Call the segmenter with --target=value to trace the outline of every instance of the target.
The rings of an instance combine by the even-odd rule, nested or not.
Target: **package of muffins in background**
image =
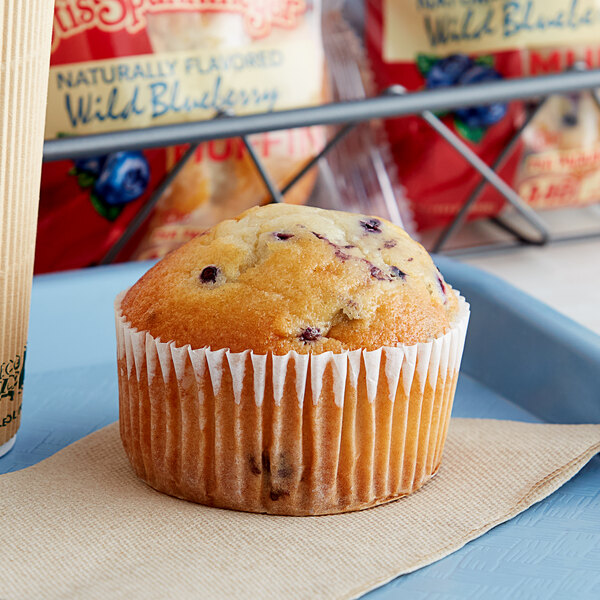
[[[285,202],[294,204],[307,203],[325,208],[374,214],[384,217],[414,233],[412,213],[402,188],[398,183],[385,132],[380,122],[361,123],[320,160],[318,165],[296,180],[294,176],[325,144],[335,133],[335,128],[315,127],[268,132],[253,137],[258,155],[270,176],[280,189],[295,179],[284,195]],[[271,198],[253,163],[244,149],[242,139],[217,140],[201,144],[194,158],[188,161],[158,203],[143,239],[133,255],[135,259],[159,258],[223,219],[234,217],[251,206],[267,203]],[[364,48],[356,34],[342,16],[343,0],[325,0],[322,7],[320,27],[325,63],[321,102],[355,100],[374,95],[374,87]],[[185,152],[186,146],[169,149],[170,167]],[[213,182],[210,202],[199,202],[198,197],[207,195],[203,184]],[[202,178],[200,173],[210,169],[215,176]],[[280,155],[287,152],[289,160],[283,161]],[[298,156],[295,162],[290,155]]]
[[[596,90],[564,95],[557,95],[547,98],[523,132],[523,153],[517,174],[515,186],[520,196],[537,209],[547,209],[578,205],[586,205],[600,202],[600,107]],[[541,48],[529,51],[524,55],[525,75],[533,75],[556,73],[572,68],[598,68],[600,64],[600,46],[597,42],[587,45],[565,46],[553,48]]]
[[[321,0],[278,0],[266,3],[261,0],[218,2],[211,0],[56,0],[45,139],[96,133],[214,118],[219,111],[246,114],[318,104],[329,98],[321,36]],[[182,147],[119,153],[45,165],[43,170],[36,263],[36,273],[87,266],[99,262],[184,151]],[[134,252],[138,258],[163,255],[207,226],[265,200],[266,194],[245,149],[239,139],[203,143],[161,200],[138,250],[133,245],[123,259]],[[323,127],[254,135],[250,140],[274,180],[281,185],[307,160],[314,156],[325,143]],[[290,202],[305,202],[314,182],[309,175],[288,196]]]
[[[513,43],[498,48],[483,36],[467,40],[455,34],[456,29],[467,13],[477,15],[477,22],[481,28],[480,14],[499,10],[502,3],[422,3],[411,0],[392,2],[381,0],[367,0],[365,38],[379,91],[398,83],[410,91],[496,80],[520,74],[520,56]],[[415,220],[419,230],[445,225],[455,216],[462,204],[480,180],[480,175],[419,116],[415,115],[386,121],[386,127],[400,180],[412,202]],[[516,132],[524,117],[520,103],[498,104],[487,107],[465,108],[437,115],[489,165],[493,162]],[[502,197],[488,185],[471,213],[472,217],[491,216],[503,207]],[[518,164],[519,152],[513,152],[498,172],[505,180],[512,181]]]
[[[367,0],[365,36],[379,91],[395,83],[411,91],[500,80],[506,78],[557,72],[567,69],[578,59],[584,59],[589,66],[597,66],[600,22],[596,17],[598,2],[573,3],[569,0],[548,0],[544,2],[438,2]],[[505,158],[497,172],[537,208],[564,203],[575,204],[598,200],[591,175],[598,158],[596,145],[598,112],[590,95],[573,98],[553,98],[542,111],[521,140]],[[418,116],[388,120],[386,125],[400,180],[413,204],[415,220],[420,230],[446,225],[480,182],[481,176],[453,149]],[[526,113],[523,103],[515,102],[463,108],[437,115],[488,164],[493,163],[524,122]],[[486,186],[470,214],[471,218],[490,216],[498,213],[504,205],[502,198],[491,186]],[[554,49],[547,50],[550,35]]]
[[[127,3],[120,0],[102,0],[90,4],[56,0],[53,48],[46,133],[47,139],[216,117],[218,111],[244,114],[318,104],[331,100],[355,99],[374,93],[360,41],[340,17],[341,1],[280,0],[266,4],[258,0],[241,3],[215,3],[207,0]],[[36,262],[37,273],[95,265],[124,232],[136,213],[187,150],[186,145],[46,164],[43,173]],[[121,254],[119,260],[159,258],[214,224],[270,199],[241,139],[202,142],[157,203],[152,215]],[[316,168],[294,183],[285,194],[285,201],[374,213],[411,228],[411,214],[395,179],[381,127],[368,125],[359,127]],[[331,130],[317,126],[249,136],[255,150],[275,184],[283,186],[323,147]],[[316,191],[317,171],[321,174]]]

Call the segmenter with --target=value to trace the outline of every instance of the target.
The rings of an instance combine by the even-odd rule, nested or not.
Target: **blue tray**
[[[442,258],[436,259],[445,277],[467,297],[472,307],[472,316],[453,415],[458,416],[573,423],[600,422],[600,337],[498,279],[473,268]],[[42,460],[69,444],[110,423],[118,418],[113,306],[114,295],[132,284],[149,266],[148,262],[130,264],[36,277],[34,281],[22,424],[14,449],[0,460],[0,473],[18,470]],[[541,598],[600,599],[600,458],[596,457],[573,479],[553,495],[439,562],[397,579],[364,597],[370,600],[435,598],[441,600],[472,598]]]

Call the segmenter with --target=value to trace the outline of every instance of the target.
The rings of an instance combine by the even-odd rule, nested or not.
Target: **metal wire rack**
[[[113,262],[130,239],[146,220],[160,197],[202,141],[241,137],[274,203],[279,202],[292,187],[359,123],[373,119],[385,119],[409,115],[419,115],[481,175],[481,182],[463,204],[461,210],[433,244],[432,251],[443,252],[449,241],[462,226],[486,184],[492,185],[525,221],[534,234],[526,233],[498,217],[491,220],[499,227],[510,233],[514,240],[510,245],[534,244],[538,245],[573,239],[578,236],[552,236],[538,214],[495,172],[546,98],[552,95],[590,90],[600,87],[600,70],[586,70],[580,67],[564,73],[539,77],[513,79],[456,87],[408,93],[400,86],[393,86],[378,96],[354,101],[336,102],[313,107],[244,116],[219,114],[210,120],[67,138],[46,141],[44,145],[44,162],[101,155],[121,150],[136,150],[190,143],[189,149],[157,187],[100,263],[107,264]],[[466,106],[482,105],[511,100],[535,100],[535,109],[531,110],[523,126],[492,165],[488,165],[434,114]],[[262,132],[311,126],[336,124],[341,126],[318,155],[305,164],[281,190],[277,187],[266,171],[248,139],[249,135]],[[488,247],[507,247],[506,243],[488,245]],[[600,231],[585,236],[600,235]]]

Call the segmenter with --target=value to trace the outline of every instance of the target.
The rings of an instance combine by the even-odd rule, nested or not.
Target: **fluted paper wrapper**
[[[95,433],[31,468],[0,476],[0,597],[10,600],[138,600],[219,600],[235,598],[270,600],[339,600],[355,598],[403,573],[414,571],[447,555],[546,497],[577,473],[600,450],[600,425],[551,425],[492,420],[452,419],[440,472],[425,488],[396,502],[363,511],[328,516],[296,518],[227,511],[186,502],[158,493],[136,478],[124,454],[116,423]],[[516,597],[520,579],[531,578],[531,569],[561,565],[552,581],[546,581],[538,597],[551,597],[553,590],[577,599],[581,584],[597,565],[593,544],[597,530],[597,460],[581,474],[581,482],[519,518],[518,522],[436,571],[436,578],[425,574],[383,596],[414,599],[440,590],[456,591],[455,598]],[[494,582],[501,587],[489,588],[489,575],[479,559],[481,552],[497,558]],[[564,549],[582,546],[579,569]]]
[[[23,374],[33,267],[41,168],[53,9],[53,2],[48,0],[0,0],[0,457],[12,446],[20,421]]]
[[[312,354],[259,355],[249,351],[234,353],[228,350],[194,349],[163,342],[130,326],[120,311],[121,294],[116,301],[121,436],[127,454],[138,476],[159,491],[204,504],[247,511],[294,515],[318,515],[360,509],[396,499],[421,487],[438,469],[447,432],[469,315],[469,306],[461,297],[459,313],[449,332],[428,343],[366,351]]]

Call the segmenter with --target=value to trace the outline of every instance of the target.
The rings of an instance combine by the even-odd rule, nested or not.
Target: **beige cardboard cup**
[[[13,447],[20,420],[25,354],[34,253],[41,167],[53,8],[52,0],[0,0],[0,457]]]

